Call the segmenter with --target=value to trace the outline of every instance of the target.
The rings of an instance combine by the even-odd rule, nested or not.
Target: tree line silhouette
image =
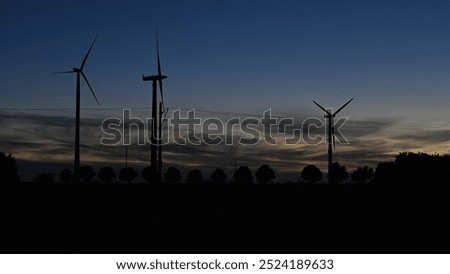
[[[379,163],[375,169],[368,166],[361,166],[349,173],[346,167],[335,161],[330,168],[336,181],[330,183],[360,183],[417,185],[426,184],[438,184],[450,181],[450,155],[429,154],[425,153],[402,152],[397,155],[393,161]],[[138,174],[135,168],[129,166],[120,169],[118,176],[112,167],[108,166],[100,168],[96,173],[91,166],[81,166],[80,171],[80,178],[83,183],[94,182],[108,183],[121,182],[131,183],[137,180]],[[169,167],[164,174],[164,183],[180,183],[185,182],[195,184],[211,182],[216,183],[227,183],[228,176],[223,169],[217,168],[210,174],[209,179],[204,177],[199,169],[189,170],[184,181],[180,170],[175,167]],[[274,181],[276,177],[275,171],[268,164],[262,164],[253,175],[248,166],[241,166],[235,170],[228,182],[241,183],[253,183],[255,178],[258,184],[266,184]],[[0,152],[0,179],[5,182],[19,182],[19,177],[16,161],[13,155]],[[308,165],[301,171],[298,183],[318,183],[323,182],[324,177],[321,170],[316,165]],[[156,183],[157,175],[150,165],[141,171],[141,177],[148,183]],[[69,169],[64,169],[59,174],[59,182],[68,183],[73,182],[73,172]],[[32,181],[37,182],[55,182],[54,173],[40,173]]]
[[[177,167],[168,167],[163,175],[164,183],[157,183],[154,172],[149,166],[140,171],[128,166],[119,169],[107,166],[95,170],[90,166],[81,167],[82,183],[74,183],[71,169],[63,169],[58,176],[50,173],[40,173],[30,182],[20,181],[14,156],[0,152],[0,208],[2,212],[1,244],[0,249],[3,253],[178,253],[234,253],[238,254],[247,253],[312,253],[448,253],[450,240],[448,214],[450,189],[449,180],[450,156],[444,155],[405,152],[397,154],[393,160],[379,163],[375,168],[363,166],[350,171],[342,164],[334,163],[332,170],[338,183],[327,184],[325,175],[317,166],[311,165],[299,168],[298,181],[290,183],[276,183],[276,172],[267,164],[253,170],[245,166],[236,168],[231,175],[219,167],[206,174],[197,168],[183,174]]]

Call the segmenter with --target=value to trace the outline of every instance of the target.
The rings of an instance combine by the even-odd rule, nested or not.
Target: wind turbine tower
[[[329,108],[330,112],[319,104],[317,102],[313,101],[317,106],[325,112],[324,117],[324,118],[328,119],[328,132],[327,136],[328,152],[328,183],[333,183],[335,182],[333,177],[332,170],[332,160],[333,148],[335,148],[335,140],[334,125],[335,127],[334,121],[334,117],[354,99],[352,98],[335,112],[331,113],[333,111]]]

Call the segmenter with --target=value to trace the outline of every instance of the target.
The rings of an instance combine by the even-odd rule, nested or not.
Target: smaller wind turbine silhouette
[[[158,136],[159,136],[158,143],[158,170],[157,174],[158,182],[161,183],[162,181],[162,128],[168,113],[168,108],[165,108],[164,102],[163,83],[162,81],[163,77],[167,78],[167,76],[163,76],[162,74],[160,58],[159,45],[159,41],[158,28],[156,31],[157,53],[157,65],[158,75],[161,76],[158,82],[159,82],[160,92],[161,101],[159,103],[159,113]]]
[[[335,149],[335,140],[334,125],[335,127],[334,121],[334,117],[343,109],[354,99],[352,98],[335,112],[331,113],[319,104],[313,100],[314,104],[315,104],[321,109],[325,112],[324,117],[328,119],[328,134],[327,138],[328,148],[328,182],[330,183],[334,183],[334,179],[331,171],[332,167],[332,160],[333,146]]]
[[[94,98],[99,106],[101,106],[88,80],[83,71],[83,69],[89,56],[98,36],[98,34],[94,40],[84,58],[79,68],[74,67],[72,70],[53,73],[54,74],[77,73],[76,94],[76,126],[75,141],[74,164],[74,174],[73,172],[74,177],[73,179],[75,183],[80,183],[80,176],[79,172],[80,164],[80,76],[82,76],[89,88]]]
[[[162,166],[162,148],[161,144],[162,132],[162,117],[165,111],[164,109],[163,86],[162,80],[166,79],[168,77],[162,74],[161,67],[159,49],[159,44],[158,31],[156,32],[157,54],[157,67],[158,73],[157,75],[147,76],[142,75],[143,81],[152,81],[152,128],[150,133],[151,145],[151,167],[153,171],[157,174],[157,178],[158,182],[161,182]],[[159,84],[161,100],[159,107],[160,108],[159,115],[157,113],[157,84]]]

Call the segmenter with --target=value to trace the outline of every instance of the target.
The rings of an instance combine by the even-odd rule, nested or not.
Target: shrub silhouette
[[[188,183],[201,183],[203,179],[201,171],[197,169],[194,169],[190,171],[187,176]]]
[[[16,162],[15,158],[10,154],[6,154],[2,152],[0,152],[0,181],[8,183],[17,182],[19,181],[19,177],[17,173],[17,169]]]
[[[141,176],[146,182],[151,183],[155,183],[157,178],[157,174],[156,170],[151,167],[152,166],[148,166],[144,168],[141,173]]]
[[[111,183],[116,176],[116,174],[113,168],[109,166],[105,167],[102,167],[99,171],[97,175],[101,182],[106,183]]]
[[[370,182],[373,178],[374,177],[374,173],[373,169],[367,166],[362,166],[364,167],[359,167],[351,173],[351,177],[352,181],[360,183],[366,182]]]
[[[397,175],[395,163],[391,161],[392,162],[381,162],[378,164],[374,174],[374,182],[378,184],[393,184],[398,182],[397,179]]]
[[[301,173],[301,177],[306,181],[310,183],[314,183],[322,180],[322,173],[319,168],[314,165],[309,165],[305,167],[304,167]]]
[[[227,176],[223,170],[221,169],[217,168],[211,173],[210,177],[211,181],[215,183],[222,183],[226,181],[227,177]]]
[[[265,165],[260,166],[255,174],[256,179],[258,183],[263,184],[265,184],[274,179],[275,179],[275,173],[267,164],[263,164]]]
[[[70,183],[73,179],[73,175],[71,170],[69,169],[65,169],[60,172],[59,177],[60,181],[64,183]]]
[[[179,182],[181,179],[182,178],[181,173],[177,168],[173,167],[169,167],[166,172],[164,176],[165,182],[172,183]]]
[[[250,183],[253,181],[253,177],[251,172],[249,168],[246,166],[241,166],[234,172],[233,179],[234,179],[236,183]]]
[[[92,167],[90,166],[81,166],[79,170],[80,178],[82,182],[90,182],[92,181],[96,174]]]
[[[52,183],[54,181],[53,178],[53,174],[51,173],[39,173],[33,180],[33,182],[40,183]]]
[[[394,161],[395,166],[398,177],[396,179],[398,183],[411,185],[430,184],[435,184],[448,183],[450,180],[450,159],[449,155],[440,156],[439,154],[430,155],[425,153],[402,152],[397,155]]]
[[[334,162],[331,167],[332,182],[328,182],[334,184],[340,182],[342,182],[341,183],[349,178],[349,175],[347,171],[345,166],[341,166],[338,162]]]
[[[125,181],[125,182],[129,183],[134,180],[137,176],[137,173],[135,169],[131,167],[125,167],[121,169],[119,173],[119,178],[121,181]]]

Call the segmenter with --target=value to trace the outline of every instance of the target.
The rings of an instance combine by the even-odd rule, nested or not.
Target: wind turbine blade
[[[163,84],[162,79],[159,79],[158,83],[159,81],[160,94],[163,107],[164,109],[164,103],[163,88]],[[159,54],[159,49],[158,51],[158,55],[157,59],[158,63],[158,75],[161,76],[162,74],[161,75],[161,70]]]
[[[98,35],[97,35],[94,40],[89,49],[83,60],[81,65],[80,70],[83,70],[84,67],[86,62],[93,47],[95,43],[97,38],[98,38]]]
[[[332,140],[333,144],[333,148],[336,149],[336,145],[334,131],[333,129]]]
[[[158,70],[158,74],[160,77],[162,73],[161,72],[160,60],[159,47],[159,38],[158,29],[156,29],[156,39],[157,55],[157,62]]]
[[[64,74],[71,73],[75,73],[75,71],[71,70],[72,71],[68,71],[54,72],[50,74]]]
[[[335,127],[334,118],[331,118],[332,127],[331,130],[331,136],[332,134],[331,138],[333,139],[331,139],[334,150],[336,148],[335,135]]]
[[[86,82],[91,91],[91,92],[95,99],[98,105],[100,106],[100,104],[90,84],[87,78],[83,72],[82,71],[80,72],[82,76]]]
[[[163,84],[161,79],[159,79],[159,84],[160,92],[161,100],[163,108],[163,109],[165,108],[164,105],[164,101],[163,88]]]
[[[314,103],[321,109],[329,115],[331,116],[333,115],[324,108],[316,102],[313,100]]]
[[[169,110],[169,108],[167,108],[164,110],[165,116],[164,114],[164,119],[167,118]]]
[[[351,99],[340,108],[333,114],[336,115],[338,113],[350,103],[353,99],[354,98]]]
[[[162,76],[161,64],[160,61],[159,45],[158,28],[156,33],[157,53],[157,62],[158,76]],[[162,79],[159,79],[160,94],[163,107],[164,109],[164,103],[163,90],[163,86]]]

